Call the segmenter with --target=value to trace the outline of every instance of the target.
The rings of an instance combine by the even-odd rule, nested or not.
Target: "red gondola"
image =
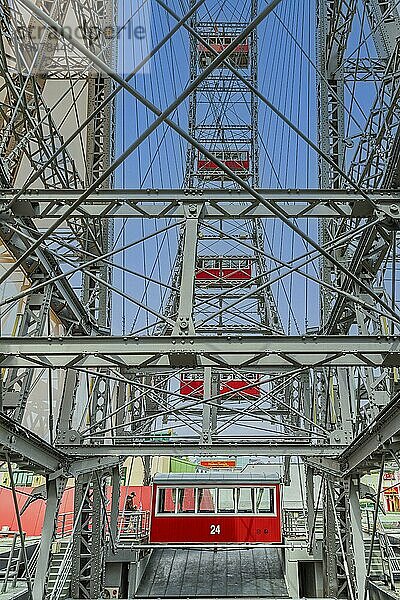
[[[195,278],[197,284],[204,284],[208,287],[224,287],[228,285],[234,285],[238,282],[244,282],[250,280],[252,276],[251,269],[251,260],[247,257],[208,257],[204,256],[198,258]]]
[[[249,45],[248,40],[244,40],[241,44],[237,45],[233,52],[229,55],[229,61],[235,66],[241,68],[249,68]],[[211,36],[206,39],[207,44],[212,47],[215,52],[220,53],[224,51],[232,42],[234,38],[228,35],[222,35],[220,36]],[[210,52],[204,44],[199,43],[198,45],[199,63],[202,68],[206,68],[216,56],[211,52]]]
[[[217,150],[212,152],[215,156],[218,159],[226,165],[230,169],[240,175],[245,175],[248,173],[250,164],[248,151]],[[219,166],[214,162],[210,160],[199,152],[197,167],[198,174],[208,178],[219,179],[226,177],[225,173],[221,171]]]
[[[159,474],[154,477],[150,537],[150,543],[177,544],[260,543],[282,543],[281,504],[281,484],[278,475],[231,473],[198,473],[196,474]]]
[[[247,374],[245,379],[234,378],[231,374],[222,374],[220,377],[220,394],[225,394],[229,392],[236,391],[238,392],[237,397],[234,393],[227,398],[231,400],[243,396],[260,397],[260,388],[258,384],[260,377],[258,374]],[[180,393],[183,395],[190,395],[196,398],[202,398],[204,391],[204,382],[201,373],[191,372],[189,373],[182,373],[180,381]],[[253,381],[255,386],[248,387]]]

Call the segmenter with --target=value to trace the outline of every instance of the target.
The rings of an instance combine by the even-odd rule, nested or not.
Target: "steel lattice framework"
[[[315,120],[315,136],[288,116],[287,105],[275,103],[260,79],[260,66],[268,65],[268,23],[275,18],[288,30],[282,6],[290,0],[231,2],[142,0],[134,13],[154,8],[162,23],[129,74],[120,75],[117,59],[118,34],[134,16],[117,28],[117,13],[124,8],[109,0],[80,2],[17,0],[0,0],[0,312],[0,455],[11,469],[24,467],[46,475],[47,507],[32,593],[34,600],[44,599],[58,511],[68,476],[75,478],[74,534],[65,558],[74,598],[100,598],[104,590],[104,564],[116,538],[122,461],[130,456],[143,458],[146,484],[151,480],[151,456],[274,456],[288,470],[292,457],[299,457],[305,466],[305,490],[310,552],[324,558],[326,596],[363,600],[371,566],[365,560],[360,513],[360,476],[397,458],[400,431],[398,269],[400,140],[399,103],[400,16],[395,0],[316,0],[316,46],[313,57],[302,51],[316,73],[317,90],[305,110]],[[305,159],[293,153],[291,135],[318,158],[318,176],[313,188],[290,187],[268,188],[265,163],[274,177],[283,158],[270,154],[278,136],[272,125],[265,134],[265,114],[272,115],[289,135],[286,170]],[[161,96],[137,77],[159,59],[171,80]],[[128,125],[122,118],[119,129],[135,133],[131,115],[136,114],[136,134],[116,153],[121,96],[132,108]],[[187,80],[166,68],[176,46],[187,62]],[[320,302],[319,308],[302,299],[292,277],[306,282]],[[324,538],[322,552],[313,538],[316,513],[323,506]],[[122,166],[139,173],[136,187],[118,186]],[[171,186],[164,185],[172,162],[180,173]],[[112,492],[110,521],[105,503],[105,485],[111,482]],[[113,304],[121,300],[123,328]],[[315,498],[316,480],[321,481],[321,498]],[[158,180],[155,165],[165,151]],[[145,183],[149,171],[156,182],[151,188]],[[129,333],[124,322],[134,314]],[[272,238],[281,226],[279,245]],[[362,90],[371,84],[371,98]],[[297,323],[304,312],[304,328]]]

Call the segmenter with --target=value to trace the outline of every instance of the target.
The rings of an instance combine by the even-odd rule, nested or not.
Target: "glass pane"
[[[177,490],[172,488],[158,488],[158,513],[175,513],[175,506],[177,494]]]
[[[218,512],[221,513],[229,512],[230,513],[234,513],[235,511],[234,495],[235,489],[220,489],[218,492]]]
[[[260,488],[256,490],[256,502],[257,512],[262,513],[274,513],[274,500],[273,502],[274,494],[274,490],[271,488]]]
[[[254,513],[253,498],[253,492],[252,488],[240,488],[237,490],[238,500],[238,513]]]
[[[198,512],[201,513],[214,513],[216,504],[216,489],[198,488],[198,494],[197,498]]]
[[[178,513],[195,513],[195,493],[193,488],[178,489]]]

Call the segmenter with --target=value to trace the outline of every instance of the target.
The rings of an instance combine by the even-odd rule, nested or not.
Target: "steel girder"
[[[388,453],[394,456],[400,449],[400,396],[398,393],[389,404],[381,410],[379,414],[353,441],[340,457],[344,472],[350,474],[362,471],[366,471],[379,462],[383,453]]]
[[[96,478],[89,484],[90,490],[83,500],[82,511],[79,506],[82,500],[83,486],[82,477],[77,479],[74,515],[77,527],[73,543],[73,559],[71,589],[73,597],[97,597],[101,595],[104,570],[106,535],[106,525],[104,496],[105,482],[103,473],[96,472]],[[114,158],[115,130],[115,103],[114,99],[103,106],[105,98],[109,97],[115,86],[113,80],[104,74],[92,71],[88,83],[88,114],[96,114],[88,125],[86,144],[87,168],[86,186],[90,186],[109,168]],[[102,57],[110,67],[114,68],[116,63],[115,42],[110,44],[104,34],[111,27],[112,31],[116,31],[116,5],[115,1],[101,0],[94,4],[91,0],[78,1],[72,0],[73,8],[82,32],[96,32],[97,36],[83,35],[83,42],[87,49]],[[111,267],[98,262],[85,271],[83,279],[83,301],[93,319],[102,332],[109,332],[111,327],[111,295],[110,288],[101,284],[102,280],[108,284],[112,280]],[[81,244],[84,250],[94,256],[101,256],[109,250],[112,244],[113,223],[102,219],[95,215],[91,216],[80,214],[74,221],[81,234]],[[109,384],[99,373],[93,382],[90,407],[90,418],[94,420],[107,414],[109,398]],[[102,188],[112,187],[113,175],[102,183]],[[65,386],[64,392],[76,394],[76,386]],[[74,404],[75,398],[67,398],[63,394],[63,402]]]
[[[181,368],[193,368],[210,365],[218,369],[231,368],[266,371],[274,371],[303,368],[316,368],[328,365],[339,367],[359,366],[368,367],[387,367],[400,366],[400,338],[395,336],[240,336],[203,336],[109,337],[105,336],[89,337],[53,337],[29,339],[3,337],[0,366],[4,368],[34,366],[45,366],[49,368],[79,368],[134,367],[143,372],[153,372]]]
[[[91,321],[88,313],[68,282],[64,279],[59,279],[51,299],[51,308],[64,326],[67,331],[84,334],[89,334],[96,331],[96,327]],[[46,281],[50,278],[62,274],[62,270],[52,254],[42,247],[37,249],[22,265],[23,273],[32,281]],[[7,220],[3,221],[0,218],[0,236],[5,246],[12,256],[16,259],[23,255],[30,246],[30,241],[7,226]],[[35,227],[31,219],[25,218],[21,224],[21,233],[25,232],[25,227],[29,230]]]
[[[101,189],[89,197],[88,202],[80,206],[71,216],[72,218],[97,217],[105,219],[122,218],[180,218],[185,216],[184,207],[188,205],[203,205],[200,219],[239,219],[276,218],[271,210],[242,190],[196,189],[159,189],[155,190],[115,189],[107,190]],[[359,192],[341,189],[301,190],[259,189],[259,193],[286,213],[289,218],[365,218],[373,215],[373,211]],[[12,211],[3,212],[0,218],[9,219],[14,217],[31,217],[39,225],[41,221],[46,224],[63,215],[70,205],[74,203],[82,192],[73,190],[37,190],[26,191],[14,205]],[[395,218],[400,214],[400,191],[383,189],[378,191],[369,191],[370,196],[377,210]],[[0,196],[0,210],[2,203],[5,207],[11,202],[16,191],[3,189]]]
[[[74,220],[82,217],[107,219],[130,218],[140,219],[167,218],[175,218],[180,219],[186,216],[185,207],[201,205],[200,220],[229,220],[244,219],[248,220],[276,218],[272,211],[260,202],[237,190],[231,192],[216,190],[205,190],[201,193],[178,190],[114,190],[101,190],[90,198],[90,203],[81,205],[71,216]],[[371,208],[366,204],[361,194],[347,190],[295,190],[291,191],[271,190],[259,190],[263,197],[272,202],[290,218],[297,219],[305,218],[344,219],[363,218],[372,216]],[[14,217],[8,212],[0,214],[0,221],[13,222],[13,218],[21,216],[30,218],[39,228],[42,223],[48,225],[61,216],[78,197],[79,192],[72,190],[49,191],[37,190],[26,192],[13,207]],[[371,196],[375,206],[375,215],[387,220],[389,225],[395,227],[400,215],[400,192],[381,190]],[[7,205],[14,195],[5,190],[1,193],[0,204]]]
[[[207,456],[283,456],[338,458],[346,446],[340,445],[311,445],[307,442],[301,443],[279,443],[275,442],[265,443],[255,441],[251,443],[243,441],[231,440],[224,443],[218,442],[211,444],[197,444],[190,441],[159,443],[149,443],[137,442],[133,438],[132,442],[95,445],[64,444],[60,443],[60,449],[67,453],[69,457],[79,459],[87,459],[97,457],[120,457],[143,456],[192,456],[196,455]]]
[[[8,453],[12,462],[37,472],[46,473],[53,473],[65,468],[68,464],[68,460],[67,455],[48,444],[45,441],[0,412],[0,454],[1,460],[5,460],[5,453]]]

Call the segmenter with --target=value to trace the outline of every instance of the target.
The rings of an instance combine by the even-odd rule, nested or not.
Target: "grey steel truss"
[[[309,532],[316,512],[314,492],[316,477],[320,477],[325,533],[322,550],[326,596],[363,600],[368,578],[360,521],[361,476],[399,454],[399,416],[400,322],[398,306],[398,233],[400,227],[399,12],[395,0],[317,0],[316,62],[304,51],[317,76],[317,91],[306,110],[316,104],[318,119],[317,143],[273,104],[259,84],[259,30],[279,5],[279,0],[232,3],[189,0],[186,15],[176,13],[186,4],[153,0],[162,15],[162,38],[125,80],[117,71],[116,45],[106,33],[115,28],[118,6],[113,0],[34,3],[30,0],[0,0],[0,235],[2,243],[0,370],[0,456],[20,467],[46,475],[47,506],[33,594],[35,600],[43,600],[57,516],[68,476],[75,477],[74,531],[69,556],[72,598],[99,598],[104,590],[104,567],[117,530],[121,460],[134,456],[144,458],[146,485],[150,482],[153,456],[275,456],[288,467],[291,457],[300,457],[306,466],[306,507]],[[266,146],[260,109],[271,112],[319,158],[319,189],[265,189],[259,162]],[[115,189],[115,171],[162,128],[182,144],[182,188]],[[170,104],[161,109],[141,91],[135,75],[165,48],[173,48],[178,30],[187,44],[188,84],[179,91],[172,86]],[[151,114],[151,122],[116,159],[115,100],[123,93]],[[320,301],[320,316],[310,315],[315,327],[297,325],[297,314],[311,308],[296,292],[287,296],[286,282],[291,278],[308,284]],[[302,245],[289,258],[268,239],[275,223]],[[121,336],[112,302],[121,298],[133,308],[132,332]],[[118,259],[138,247],[157,258],[145,267]],[[82,34],[80,42],[67,32],[71,14]],[[369,106],[359,86],[373,86],[376,93]],[[110,522],[105,486],[112,482]],[[120,227],[129,240],[113,239],[114,227]],[[120,284],[116,273],[130,276],[128,287]],[[60,99],[51,98],[52,85],[60,86]],[[187,110],[188,126],[182,126],[181,110]],[[291,314],[299,330],[295,336],[290,328]],[[318,551],[310,533],[309,552]],[[167,263],[165,239],[172,259]]]

